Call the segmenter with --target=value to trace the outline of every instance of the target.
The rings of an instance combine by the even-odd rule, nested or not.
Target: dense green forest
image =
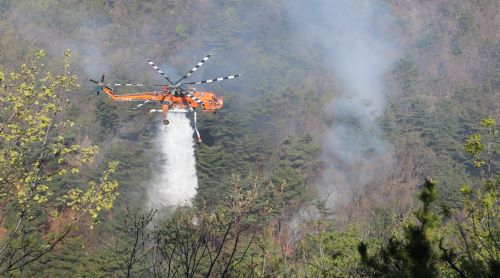
[[[86,0],[0,1],[0,276],[13,277],[480,277],[498,277],[500,270],[500,137],[500,15],[500,4],[495,0],[381,1],[326,1],[218,0]],[[198,191],[190,207],[149,208],[147,190],[160,167],[158,131],[162,124],[161,116],[133,108],[135,104],[111,102],[86,80],[105,73],[107,82],[157,82],[162,79],[144,61],[150,57],[171,76],[180,76],[208,52],[215,55],[196,74],[197,80],[222,76],[227,73],[242,73],[242,78],[201,87],[224,96],[225,106],[217,115],[201,114],[198,123],[204,142],[195,146]]]

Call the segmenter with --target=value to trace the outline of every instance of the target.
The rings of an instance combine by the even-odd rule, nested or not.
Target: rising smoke
[[[385,174],[391,165],[391,146],[380,137],[380,131],[377,125],[377,119],[384,111],[386,94],[384,86],[384,76],[390,68],[396,56],[394,48],[388,35],[384,33],[384,28],[391,24],[390,11],[380,1],[362,0],[358,1],[342,0],[316,0],[312,1],[295,1],[287,4],[287,10],[291,22],[299,32],[296,41],[301,46],[318,48],[324,56],[324,67],[331,71],[340,84],[341,94],[325,107],[331,123],[325,135],[323,146],[323,157],[327,164],[327,169],[324,174],[322,184],[319,189],[321,196],[328,196],[330,207],[371,183],[378,177]]]
[[[165,206],[186,205],[190,204],[191,200],[196,194],[198,183],[195,166],[194,147],[194,141],[192,136],[194,131],[190,124],[189,120],[184,113],[169,113],[170,124],[159,128],[158,136],[159,148],[158,153],[160,157],[159,162],[159,170],[154,176],[149,190],[150,208],[159,208]]]

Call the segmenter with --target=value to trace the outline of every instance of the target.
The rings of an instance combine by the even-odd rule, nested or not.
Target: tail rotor
[[[102,91],[103,87],[105,87],[111,90],[114,90],[111,87],[105,84],[104,85],[105,76],[103,73],[100,80],[100,82],[90,78],[88,78],[88,82],[89,81],[93,83],[97,84],[96,91],[96,95],[100,95],[98,94]]]

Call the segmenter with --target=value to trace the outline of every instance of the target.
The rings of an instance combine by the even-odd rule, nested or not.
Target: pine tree
[[[404,230],[404,236],[402,239],[392,238],[385,244],[373,255],[368,255],[368,246],[363,242],[359,244],[358,251],[361,257],[362,267],[362,272],[368,275],[376,277],[435,277],[439,276],[438,265],[439,261],[439,257],[433,249],[433,241],[430,236],[430,230],[436,227],[439,222],[438,216],[432,209],[432,204],[436,200],[437,194],[434,182],[429,178],[427,178],[419,195],[419,199],[422,203],[422,208],[418,209],[414,214],[417,221],[408,225]]]

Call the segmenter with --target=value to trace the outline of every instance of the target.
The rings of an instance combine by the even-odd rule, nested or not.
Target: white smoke
[[[181,205],[189,205],[192,198],[196,195],[198,184],[195,165],[194,146],[194,141],[192,136],[194,131],[190,124],[189,120],[184,113],[170,113],[169,116],[170,125],[160,127],[157,141],[159,144],[159,155],[161,155],[159,170],[154,176],[149,190],[150,204],[150,208],[157,208]]]
[[[387,31],[392,24],[391,11],[383,2],[372,0],[353,1],[349,0],[313,0],[309,1],[287,1],[287,11],[290,16],[290,21],[298,32],[297,43],[305,47],[313,47],[322,53],[324,60],[323,66],[333,73],[339,83],[341,90],[333,102],[324,106],[331,123],[325,135],[326,139],[323,143],[323,155],[327,168],[324,174],[323,183],[319,190],[322,196],[327,195],[330,202],[326,205],[333,206],[343,200],[349,200],[349,197],[384,175],[390,169],[392,162],[391,145],[383,139],[376,120],[384,113],[387,91],[384,85],[384,76],[390,69],[397,56],[397,52]]]

